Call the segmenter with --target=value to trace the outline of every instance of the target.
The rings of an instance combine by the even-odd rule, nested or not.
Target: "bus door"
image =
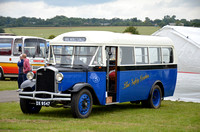
[[[106,47],[107,58],[106,62],[107,68],[107,85],[106,94],[107,92],[106,98],[107,96],[106,101],[107,105],[108,103],[117,102],[116,96],[117,94],[117,60],[118,56],[116,55],[118,55],[117,50],[118,52],[117,48],[118,49],[117,47]]]

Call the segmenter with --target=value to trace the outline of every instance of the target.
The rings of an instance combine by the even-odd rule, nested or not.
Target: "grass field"
[[[8,33],[13,33],[17,35],[34,36],[40,37],[47,38],[51,35],[56,35],[56,36],[66,32],[75,31],[92,30],[107,31],[118,32],[122,33],[125,29],[127,27],[123,26],[106,26],[104,27],[23,27],[9,28],[5,28],[5,32]],[[147,35],[149,35],[161,28],[157,27],[141,26],[139,26],[135,28],[137,28],[140,34]]]
[[[163,101],[161,109],[151,109],[143,108],[139,105],[127,103],[111,106],[95,106],[90,117],[86,119],[74,119],[72,116],[69,108],[51,108],[43,107],[39,114],[32,115],[28,114],[28,115],[22,113],[19,107],[19,102],[4,103],[0,103],[0,131],[12,131],[10,130],[19,131],[150,131],[154,132],[159,131],[165,132],[166,131],[200,131],[200,104],[179,102]]]
[[[17,81],[12,81],[6,80],[8,81],[0,81],[0,91],[9,90],[17,90],[18,89],[18,85]]]

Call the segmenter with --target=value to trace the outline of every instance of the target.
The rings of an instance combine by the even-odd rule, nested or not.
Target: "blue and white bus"
[[[22,90],[19,93],[21,109],[23,113],[38,113],[42,106],[63,107],[71,107],[71,110],[74,117],[79,118],[85,118],[89,116],[92,110],[92,105],[110,105],[125,102],[141,102],[144,106],[157,109],[161,106],[161,100],[165,97],[173,95],[176,86],[177,70],[177,61],[174,48],[173,43],[170,39],[163,37],[136,35],[117,33],[102,31],[76,31],[59,35],[50,42],[49,57],[49,63],[43,67],[39,68],[36,73],[36,77],[34,79],[34,74],[30,72],[27,75],[28,80],[21,85]]]

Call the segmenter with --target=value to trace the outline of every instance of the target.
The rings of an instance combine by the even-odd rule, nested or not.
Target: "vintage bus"
[[[110,105],[125,102],[141,102],[144,106],[157,109],[161,104],[161,100],[165,97],[173,95],[175,89],[177,74],[177,61],[173,44],[170,39],[162,37],[136,35],[117,33],[103,31],[76,31],[59,35],[50,42],[49,61],[47,65],[38,69],[35,78],[33,73],[29,72],[27,75],[28,80],[21,85],[22,90],[19,93],[21,109],[23,113],[38,113],[42,106],[63,107],[71,107],[71,110],[74,117],[79,118],[85,118],[89,116],[92,110],[92,105]]]
[[[0,79],[3,79],[7,77],[17,77],[18,75],[18,68],[17,63],[19,60],[19,56],[24,53],[28,55],[26,56],[29,58],[32,69],[34,71],[41,66],[44,66],[46,60],[45,59],[47,56],[47,51],[46,40],[41,38],[28,36],[0,36]]]

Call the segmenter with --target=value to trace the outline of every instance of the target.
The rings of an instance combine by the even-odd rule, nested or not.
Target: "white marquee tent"
[[[178,58],[178,68],[179,72],[191,72],[200,73],[200,28],[193,27],[175,26],[164,26],[164,27],[152,34],[152,35],[156,36],[160,36],[169,37],[174,43],[176,49],[176,53]]]
[[[178,68],[179,72],[178,74],[176,88],[173,97],[164,98],[167,100],[174,100],[190,102],[195,102],[200,103],[200,52],[200,28],[191,27],[175,26],[166,26],[151,35],[158,36],[162,36],[170,38],[174,43],[175,49],[176,47],[176,52],[178,59]]]

